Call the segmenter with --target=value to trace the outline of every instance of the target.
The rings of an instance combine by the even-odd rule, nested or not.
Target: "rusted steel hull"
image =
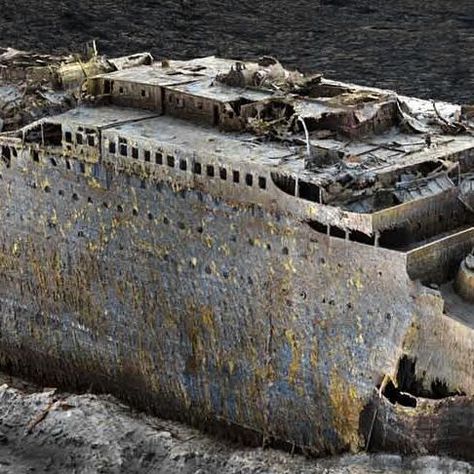
[[[232,203],[212,196],[204,189],[176,189],[163,182],[153,183],[97,165],[94,176],[87,175],[75,160],[70,167],[60,155],[37,163],[21,153],[2,172],[0,216],[4,230],[0,244],[1,364],[50,383],[109,391],[164,416],[205,424],[226,424],[256,439],[285,442],[316,454],[365,449],[402,449],[408,452],[446,452],[472,459],[472,432],[462,429],[472,418],[472,397],[440,403],[439,414],[399,407],[383,399],[375,413],[371,411],[374,389],[388,376],[395,379],[403,353],[422,360],[426,355],[417,344],[432,327],[441,327],[453,337],[438,339],[424,376],[427,385],[444,370],[439,361],[455,339],[458,353],[451,356],[453,368],[443,372],[443,382],[469,394],[473,388],[472,367],[472,329],[465,328],[465,336],[456,339],[461,330],[445,315],[437,293],[409,280],[405,254],[322,235],[293,217],[257,206]],[[462,420],[455,430],[445,420]],[[408,442],[421,432],[419,443]]]
[[[367,436],[370,450],[382,450],[410,454],[416,454],[437,453],[454,457],[463,457],[470,460],[474,460],[474,399],[470,397],[453,397],[442,400],[435,400],[419,399],[416,407],[406,407],[398,405],[394,405],[384,398],[374,397],[374,401],[367,408],[361,419],[361,428]]]

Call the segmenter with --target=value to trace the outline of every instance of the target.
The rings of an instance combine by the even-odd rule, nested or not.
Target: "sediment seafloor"
[[[142,50],[150,51],[158,58],[165,57],[183,59],[214,54],[237,59],[253,59],[270,54],[279,58],[285,66],[314,72],[319,71],[334,79],[395,90],[406,95],[465,103],[471,102],[474,79],[474,34],[474,10],[472,0],[393,1],[353,0],[299,0],[295,2],[284,0],[234,0],[140,0],[80,0],[41,0],[0,0],[0,44],[21,49],[61,54],[76,51],[85,42],[96,38],[101,51],[110,56],[135,53]]]
[[[302,456],[269,449],[246,448],[208,436],[179,423],[166,421],[133,411],[110,396],[100,396],[89,394],[71,394],[59,392],[52,388],[41,388],[0,374],[0,474],[49,473],[167,473],[202,474],[311,473],[315,474],[372,473],[474,473],[474,466],[465,462],[431,456],[413,458],[394,455],[357,455],[320,459],[308,459]]]

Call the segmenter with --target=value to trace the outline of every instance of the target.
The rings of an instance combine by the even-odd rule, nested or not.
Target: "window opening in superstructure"
[[[202,168],[201,163],[197,162],[194,162],[193,168],[193,172],[196,174],[197,174],[201,175],[202,171]]]
[[[146,97],[146,92],[143,88],[141,91],[141,95],[142,97]]]
[[[271,177],[274,183],[279,189],[288,194],[294,196],[296,191],[296,181],[293,177],[286,175],[275,173],[271,173]]]
[[[321,191],[320,187],[312,183],[302,181],[298,181],[298,193],[300,198],[314,202],[319,203],[321,202]]]
[[[309,226],[314,230],[322,234],[326,235],[329,233],[328,230],[328,226],[325,224],[321,223],[317,221],[308,221]]]
[[[83,143],[83,137],[82,133],[76,133],[76,142],[78,145],[82,145]]]
[[[114,154],[116,153],[116,146],[115,142],[110,142],[109,145],[109,153]]]
[[[185,159],[180,159],[179,166],[180,170],[185,171],[187,170],[187,163]]]
[[[240,175],[239,171],[235,170],[233,170],[233,182],[235,183],[239,183],[240,181]]]
[[[213,108],[213,125],[216,126],[219,124],[219,107],[218,105],[214,105]]]
[[[174,98],[173,94],[170,94],[169,97],[169,102],[172,103]]]
[[[119,87],[119,93],[122,94],[124,93],[124,88],[123,87]]]
[[[144,161],[146,162],[150,162],[151,160],[151,152],[149,150],[145,150],[144,153]]]
[[[372,246],[375,245],[375,234],[371,235],[367,235],[359,231],[350,231],[349,238],[350,240]]]
[[[111,81],[109,80],[105,80],[104,83],[104,94],[110,94],[111,92]]]
[[[258,184],[260,189],[265,190],[266,188],[266,178],[264,177],[259,177],[258,180]]]
[[[139,158],[139,151],[137,147],[132,147],[132,158],[137,159]]]
[[[95,146],[95,136],[93,135],[88,135],[87,138],[88,145],[92,147]]]
[[[37,150],[33,150],[32,154],[32,158],[34,162],[39,162],[39,154]]]
[[[121,143],[120,146],[120,155],[126,157],[128,153],[127,146],[125,143]]]
[[[220,168],[220,177],[222,180],[226,180],[227,178],[227,170],[224,168]]]
[[[72,133],[70,131],[66,131],[65,134],[65,142],[68,143],[72,143]]]
[[[62,136],[63,138],[62,128],[61,124],[45,122],[42,126],[42,141],[44,145],[49,146],[62,146]]]
[[[343,229],[339,227],[335,226],[329,226],[329,232],[330,236],[335,237],[341,238],[345,238],[346,236],[346,231]]]
[[[174,167],[175,165],[175,160],[174,156],[170,155],[167,155],[167,165],[170,167]]]
[[[215,173],[214,175],[214,166],[212,165],[207,165],[206,169],[207,173],[207,176],[212,177],[214,177]]]
[[[161,152],[156,152],[155,155],[155,163],[161,165],[163,164],[163,156]]]
[[[253,176],[250,174],[246,174],[245,181],[246,185],[248,186],[252,186],[253,184]]]
[[[11,151],[9,147],[4,145],[4,146],[1,147],[1,158],[4,162],[6,164],[7,168],[10,168],[11,164]]]

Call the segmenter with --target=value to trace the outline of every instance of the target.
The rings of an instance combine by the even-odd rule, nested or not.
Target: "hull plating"
[[[418,311],[420,288],[407,277],[404,254],[321,235],[288,215],[279,215],[257,206],[231,204],[196,189],[175,189],[167,184],[147,182],[97,166],[95,178],[68,167],[63,159],[38,163],[20,157],[2,171],[0,215],[3,227],[0,246],[1,353],[4,364],[70,387],[92,384],[98,389],[109,390],[166,416],[200,423],[224,422],[269,439],[281,440],[320,454],[364,447],[370,434],[384,423],[376,417],[360,418],[374,398],[374,389],[386,374],[394,374]]]

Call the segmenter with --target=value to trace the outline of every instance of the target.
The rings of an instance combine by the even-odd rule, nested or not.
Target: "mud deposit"
[[[0,376],[0,419],[0,474],[44,473],[134,473],[235,474],[239,473],[254,474],[260,473],[291,474],[391,473],[395,474],[408,473],[474,473],[474,468],[467,463],[434,457],[406,458],[390,455],[365,456],[347,456],[322,460],[308,460],[302,457],[268,449],[247,449],[206,436],[186,426],[135,413],[109,396],[75,395],[57,392],[53,389],[41,389],[4,376]]]
[[[298,0],[293,2],[277,0],[241,1],[223,0],[152,0],[132,1],[90,0],[72,1],[0,0],[0,44],[48,52],[64,52],[79,47],[83,42],[95,37],[106,54],[114,55],[150,49],[157,57],[193,57],[212,54],[238,58],[252,58],[264,54],[275,54],[287,65],[308,70],[321,70],[328,76],[370,85],[395,89],[406,94],[443,99],[459,102],[472,102],[474,81],[474,4],[472,0],[398,0],[393,2],[360,0]]]

